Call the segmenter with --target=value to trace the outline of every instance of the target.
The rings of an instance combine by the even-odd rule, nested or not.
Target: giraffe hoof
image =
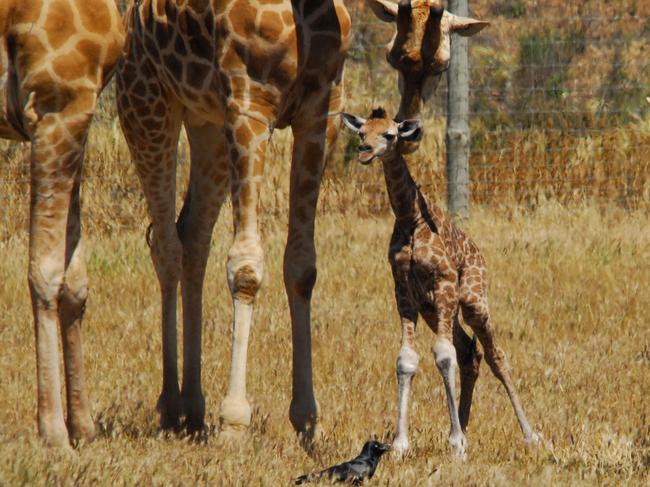
[[[96,434],[95,424],[89,416],[83,420],[71,421],[68,428],[70,440],[75,443],[80,442],[87,442],[93,440]]]
[[[407,452],[409,447],[409,440],[405,437],[397,437],[392,444],[392,448],[394,456],[399,459],[403,458]]]
[[[177,432],[180,431],[180,420],[182,405],[179,393],[162,393],[161,394],[158,400],[156,408],[160,414],[160,428],[163,430],[173,430]]]
[[[292,400],[290,407],[289,414],[290,421],[295,430],[298,435],[300,446],[310,455],[315,452],[315,446],[319,431],[318,425],[319,421],[319,410],[317,402],[314,400],[308,403],[303,403]]]
[[[231,431],[235,432],[244,431],[250,426],[252,412],[251,407],[246,399],[233,398],[226,396],[221,404],[219,418],[222,432]]]
[[[217,440],[218,444],[234,444],[241,443],[246,438],[248,429],[246,426],[233,424],[224,424],[222,423],[219,431]]]
[[[63,450],[71,450],[71,447],[67,429],[64,425],[56,426],[43,426],[39,427],[39,434],[42,441],[45,446]]]
[[[533,448],[537,448],[542,447],[544,443],[543,438],[541,434],[533,431],[529,436],[524,440],[527,446]]]
[[[205,400],[202,394],[191,396],[181,396],[184,414],[185,416],[184,427],[188,434],[192,435],[203,432],[205,429],[205,424],[204,420],[205,416]]]
[[[454,460],[461,461],[463,462],[467,460],[467,452],[466,454],[467,446],[467,442],[466,437],[462,434],[450,437],[448,441],[451,448]]]

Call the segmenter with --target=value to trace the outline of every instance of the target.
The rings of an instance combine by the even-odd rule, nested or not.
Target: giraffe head
[[[458,16],[450,13],[442,7],[439,0],[400,0],[398,4],[388,0],[369,0],[369,5],[380,20],[396,23],[396,32],[387,49],[387,59],[390,65],[399,72],[399,87],[402,99],[396,120],[418,117],[421,105],[435,90],[443,72],[448,69],[450,57],[450,39],[452,32],[464,36],[473,36],[487,26],[489,22]]]
[[[400,122],[390,119],[383,108],[375,108],[367,119],[346,113],[342,113],[343,123],[360,136],[362,143],[358,148],[358,159],[363,164],[369,164],[376,158],[385,161],[393,160],[397,154],[401,153],[400,147],[403,143],[418,142],[422,136],[422,128],[420,120],[405,120]]]

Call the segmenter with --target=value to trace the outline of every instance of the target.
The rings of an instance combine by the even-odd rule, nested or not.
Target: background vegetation
[[[469,463],[452,463],[446,447],[448,424],[442,385],[431,354],[432,333],[420,324],[418,348],[421,357],[412,406],[412,451],[402,462],[389,457],[380,466],[373,485],[644,485],[650,464],[650,276],[650,238],[648,149],[650,122],[644,102],[650,2],[472,1],[473,15],[494,21],[491,27],[472,41],[472,219],[463,223],[487,256],[491,276],[490,297],[499,340],[509,356],[529,418],[546,439],[545,449],[526,451],[505,394],[484,363],[478,384],[469,435]],[[223,443],[216,428],[219,401],[224,397],[229,362],[231,305],[225,278],[225,256],[230,243],[231,215],[227,205],[215,230],[205,292],[204,381],[210,431],[206,445],[159,434],[155,406],[161,380],[159,292],[143,236],[148,222],[143,197],[114,113],[113,88],[107,88],[90,135],[83,184],[83,227],[87,237],[91,294],[85,321],[85,353],[98,438],[69,454],[42,449],[36,436],[34,339],[26,280],[29,173],[28,146],[0,142],[0,339],[5,349],[0,358],[0,484],[288,485],[295,475],[353,456],[371,433],[390,439],[395,430],[397,387],[393,368],[400,334],[386,253],[392,223],[379,166],[361,167],[354,160],[355,140],[343,131],[325,174],[317,227],[319,277],[314,294],[313,324],[315,383],[322,414],[322,433],[317,454],[311,459],[300,449],[287,419],[290,390],[290,319],[282,287],[281,260],[286,231],[291,133],[278,131],[269,150],[262,204],[266,275],[258,300],[250,346],[249,393],[255,410],[251,430],[240,443]],[[377,23],[361,2],[350,2],[356,36],[347,66],[348,111],[363,114],[379,104],[396,111],[396,78],[383,59],[383,46],[390,37],[390,27]],[[426,134],[421,150],[409,160],[417,179],[437,202],[445,201],[444,85],[425,113]],[[189,167],[187,144],[181,140],[177,185],[184,188]]]

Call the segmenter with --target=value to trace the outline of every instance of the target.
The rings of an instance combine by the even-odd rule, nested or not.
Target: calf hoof
[[[450,436],[448,441],[449,445],[452,450],[452,455],[455,460],[463,462],[467,460],[467,441],[465,436],[462,433],[454,436]]]
[[[392,444],[393,455],[394,454],[396,458],[401,459],[407,452],[409,447],[409,443],[408,439],[404,436],[399,436],[395,438]]]
[[[525,444],[529,447],[534,448],[539,448],[543,446],[544,442],[543,443],[543,438],[540,433],[539,433],[532,431],[524,440]]]

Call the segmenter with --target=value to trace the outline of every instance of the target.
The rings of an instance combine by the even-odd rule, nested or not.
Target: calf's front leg
[[[402,326],[402,335],[401,344],[396,363],[396,371],[399,391],[397,432],[393,444],[393,449],[399,458],[407,451],[409,446],[408,435],[408,409],[411,384],[418,367],[419,359],[418,355],[414,349],[415,341],[415,332],[418,314],[417,307],[408,286],[408,268],[411,256],[410,249],[406,243],[401,241],[399,233],[395,232],[392,239],[391,249],[389,256],[395,282],[395,295]]]

